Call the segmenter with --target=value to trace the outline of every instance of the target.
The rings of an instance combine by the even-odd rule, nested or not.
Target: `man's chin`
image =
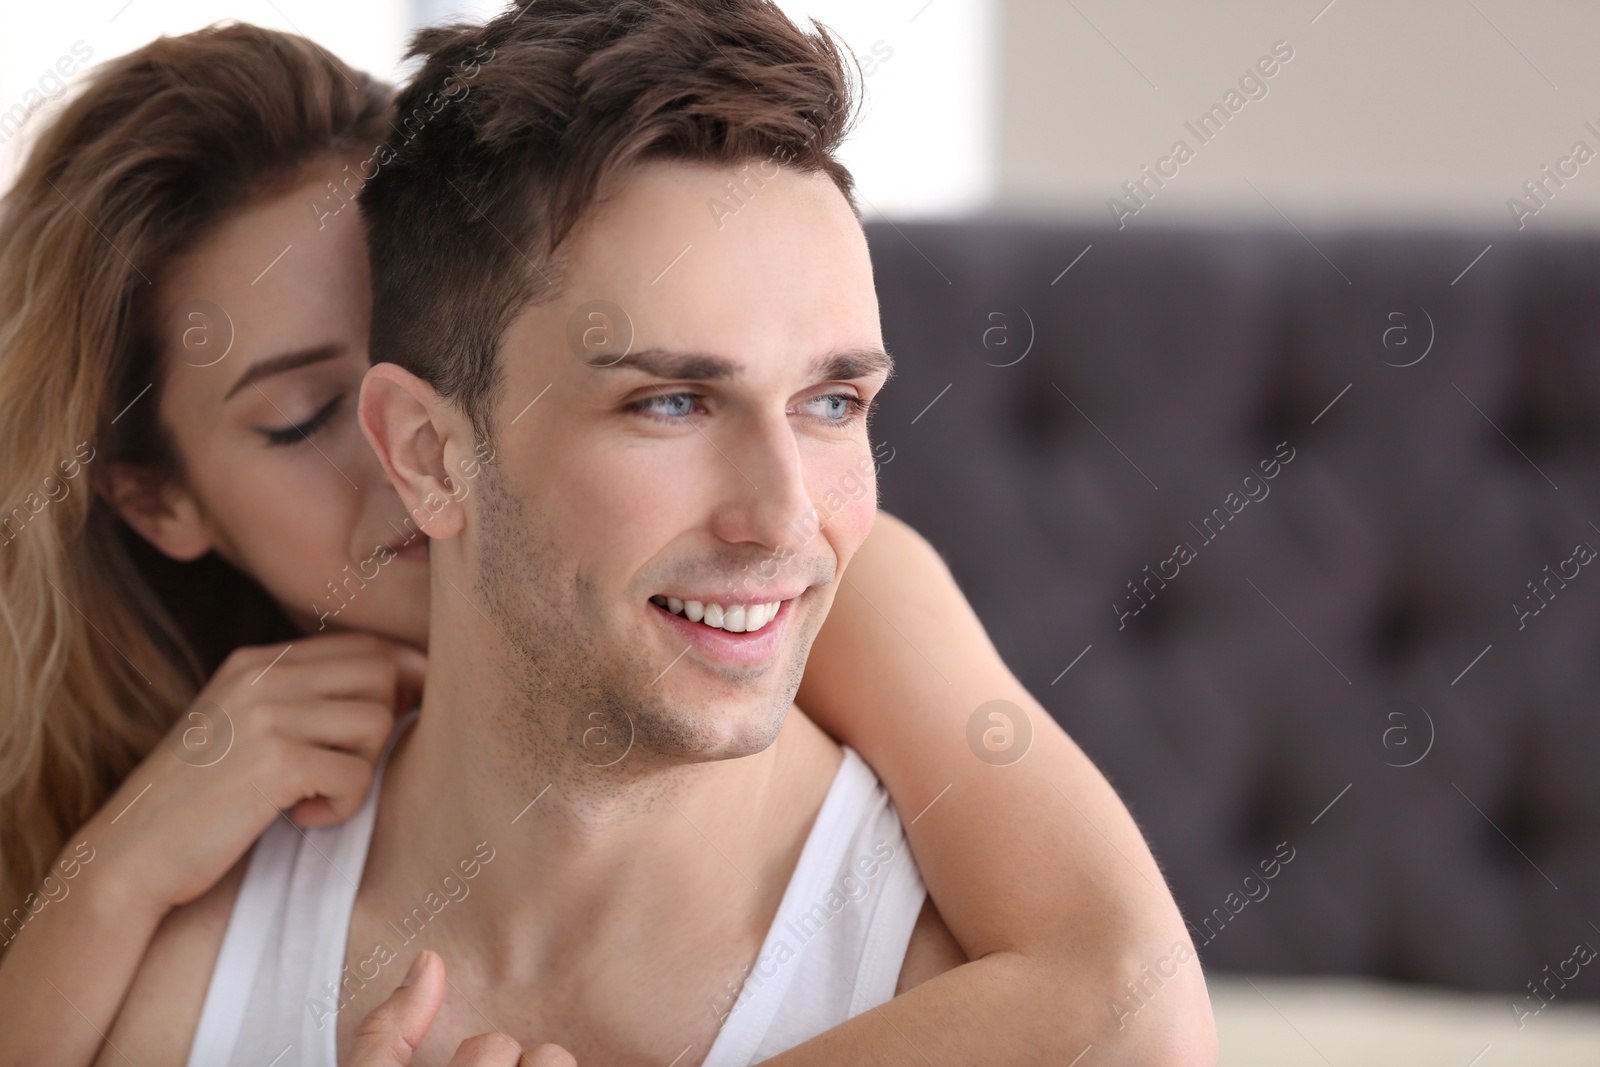
[[[793,706],[790,700],[777,701],[770,697],[739,700],[718,699],[709,701],[690,697],[672,700],[673,710],[657,708],[643,715],[635,728],[636,743],[645,750],[684,763],[709,762],[742,758],[760,753],[775,743]]]

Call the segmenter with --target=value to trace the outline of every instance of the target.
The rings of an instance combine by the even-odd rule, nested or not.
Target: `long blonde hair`
[[[7,913],[44,875],[65,842],[161,738],[210,672],[234,646],[282,637],[285,621],[255,585],[214,557],[189,565],[162,558],[123,526],[91,486],[112,463],[132,464],[161,478],[183,475],[159,416],[162,350],[152,326],[155,288],[168,264],[231,215],[327,155],[373,148],[388,134],[389,89],[303,38],[242,24],[227,24],[153,43],[102,65],[37,141],[0,209],[0,532],[0,913]]]

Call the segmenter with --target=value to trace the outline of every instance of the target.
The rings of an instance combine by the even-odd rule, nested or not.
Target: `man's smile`
[[[781,645],[794,604],[804,594],[804,590],[790,598],[756,602],[685,600],[663,594],[651,597],[651,613],[681,640],[686,641],[704,658],[717,665],[744,667],[763,667],[773,659]]]
[[[733,633],[756,632],[774,619],[784,601],[778,598],[768,602],[717,602],[678,598],[668,595],[658,595],[651,598],[652,603],[692,622]]]

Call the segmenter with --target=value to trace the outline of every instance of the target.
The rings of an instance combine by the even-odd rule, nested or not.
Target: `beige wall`
[[[1185,138],[1196,154],[1126,225],[1185,224],[1223,218],[1277,217],[1261,193],[1299,225],[1455,222],[1517,231],[1507,199],[1515,195],[1538,207],[1520,187],[1585,143],[1598,154],[1560,189],[1547,179],[1548,205],[1525,221],[1528,232],[1600,227],[1600,132],[1600,80],[1600,5],[1586,0],[1334,0],[1241,0],[1199,3],[1117,3],[1107,0],[1000,0],[999,204],[1111,221],[1108,201],[1123,186]],[[1295,53],[1266,83],[1267,96],[1246,103],[1208,145],[1186,129],[1281,40]]]

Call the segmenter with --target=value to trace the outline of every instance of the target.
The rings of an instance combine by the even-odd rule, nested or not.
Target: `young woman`
[[[103,65],[39,139],[0,211],[0,454],[7,500],[0,523],[0,943],[1,1064],[94,1062],[155,930],[172,907],[194,900],[225,878],[280,809],[304,827],[343,820],[359,805],[397,710],[410,706],[426,672],[427,550],[406,534],[404,510],[357,427],[353,403],[367,361],[368,267],[354,196],[363,164],[390,132],[387,89],[299,37],[236,24],[163,40]],[[871,762],[896,802],[932,899],[970,961],[776,1059],[785,1064],[1068,1061],[1090,1046],[1123,1062],[1202,1063],[1215,1059],[1209,1007],[1188,935],[1140,834],[1104,779],[1004,667],[935,551],[904,525],[884,515],[862,549],[815,645],[798,700],[814,720]],[[1033,730],[1027,758],[1000,767],[977,757],[967,738],[974,708],[1009,700]],[[1149,992],[1149,966],[1177,954],[1180,964]],[[1143,979],[1143,998],[1130,1001],[1123,983]]]

